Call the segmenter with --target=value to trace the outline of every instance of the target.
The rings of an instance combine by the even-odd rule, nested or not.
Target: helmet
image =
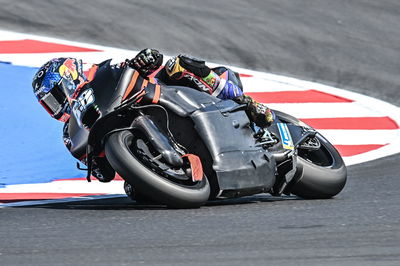
[[[72,58],[56,58],[47,62],[38,70],[33,79],[32,85],[33,91],[39,102],[53,118],[64,122],[68,120],[70,112],[70,108],[69,104],[72,100],[74,93],[79,85],[83,83],[87,80],[83,72],[82,65],[82,61]]]

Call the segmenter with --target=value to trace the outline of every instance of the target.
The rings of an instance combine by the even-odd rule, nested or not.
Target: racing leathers
[[[273,120],[273,115],[269,108],[264,104],[257,102],[249,96],[244,95],[242,86],[239,75],[226,67],[209,68],[205,63],[205,61],[184,55],[179,55],[170,59],[166,62],[165,67],[161,68],[163,57],[157,50],[147,48],[138,53],[136,57],[130,61],[130,65],[141,73],[142,76],[149,76],[158,69],[162,68],[155,76],[158,80],[168,85],[177,85],[191,87],[210,94],[224,100],[229,99],[236,101],[238,103],[247,105],[246,111],[251,121],[260,127],[265,127],[270,125]]]

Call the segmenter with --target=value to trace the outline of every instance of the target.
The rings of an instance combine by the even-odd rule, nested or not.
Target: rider
[[[158,80],[168,85],[178,85],[190,87],[210,94],[224,100],[229,99],[233,100],[241,104],[247,104],[247,113],[251,121],[255,122],[259,127],[266,127],[270,125],[273,120],[273,116],[269,108],[264,104],[258,103],[249,96],[244,95],[241,81],[239,75],[226,67],[209,68],[205,63],[205,61],[185,55],[179,55],[168,60],[163,68],[155,75]],[[142,76],[147,77],[153,73],[161,67],[163,59],[163,55],[156,50],[147,48],[141,51],[129,64],[137,70]]]
[[[160,89],[160,84],[187,86],[210,94],[222,99],[231,99],[242,104],[246,104],[246,112],[252,122],[261,127],[269,126],[273,119],[272,113],[264,104],[258,103],[250,97],[243,94],[242,86],[238,75],[230,69],[223,67],[219,67],[211,69],[206,65],[205,61],[184,55],[179,55],[167,61],[165,67],[161,67],[163,60],[163,55],[154,49],[143,49],[132,59],[119,64],[111,65],[109,60],[92,66],[87,75],[83,73],[82,61],[74,58],[56,58],[49,61],[42,66],[34,76],[32,84],[34,93],[40,103],[52,117],[65,123],[64,128],[64,143],[70,151],[71,144],[68,132],[69,118],[72,109],[80,108],[75,103],[83,88],[100,86],[104,89],[114,89],[117,85],[126,64],[136,70],[131,82],[132,86],[124,96],[128,98],[135,97],[140,104],[157,103]],[[97,178],[101,181],[110,181],[114,176],[105,179]],[[100,176],[95,174],[96,178]]]

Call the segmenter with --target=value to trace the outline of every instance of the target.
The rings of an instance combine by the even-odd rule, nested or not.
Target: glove
[[[141,75],[145,77],[151,74],[159,68],[162,64],[163,60],[163,56],[159,51],[154,49],[146,48],[138,53],[133,59],[129,61],[129,66],[133,68],[138,71]]]
[[[273,115],[270,109],[264,104],[256,102],[256,101],[249,96],[243,95],[236,97],[232,100],[240,104],[246,104],[246,112],[252,122],[254,122],[257,126],[262,127],[266,127],[270,126],[273,121]]]

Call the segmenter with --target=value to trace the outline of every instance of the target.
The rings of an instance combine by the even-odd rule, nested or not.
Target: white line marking
[[[61,181],[57,181],[46,183],[23,184],[13,185],[8,185],[0,189],[0,193],[82,193],[117,194],[125,194],[123,187],[123,181],[112,181],[108,183],[104,183],[97,181],[88,182],[84,180],[63,180]]]
[[[101,195],[97,196],[97,195],[81,197],[68,198],[62,199],[46,200],[28,201],[24,201],[9,203],[0,203],[0,208],[11,207],[16,207],[31,206],[49,204],[63,203],[74,202],[83,201],[98,200],[103,199],[122,198],[127,196],[125,195],[116,194],[114,195]]]
[[[278,110],[292,115],[299,118],[334,118],[357,117],[382,117],[387,115],[381,111],[377,111],[359,104],[358,102],[351,102],[349,103],[271,103],[267,105],[272,109]]]
[[[396,139],[400,139],[400,130],[318,130],[327,140],[334,139],[334,143],[337,145],[359,145],[374,144],[378,144],[382,145],[390,143],[396,140]]]

